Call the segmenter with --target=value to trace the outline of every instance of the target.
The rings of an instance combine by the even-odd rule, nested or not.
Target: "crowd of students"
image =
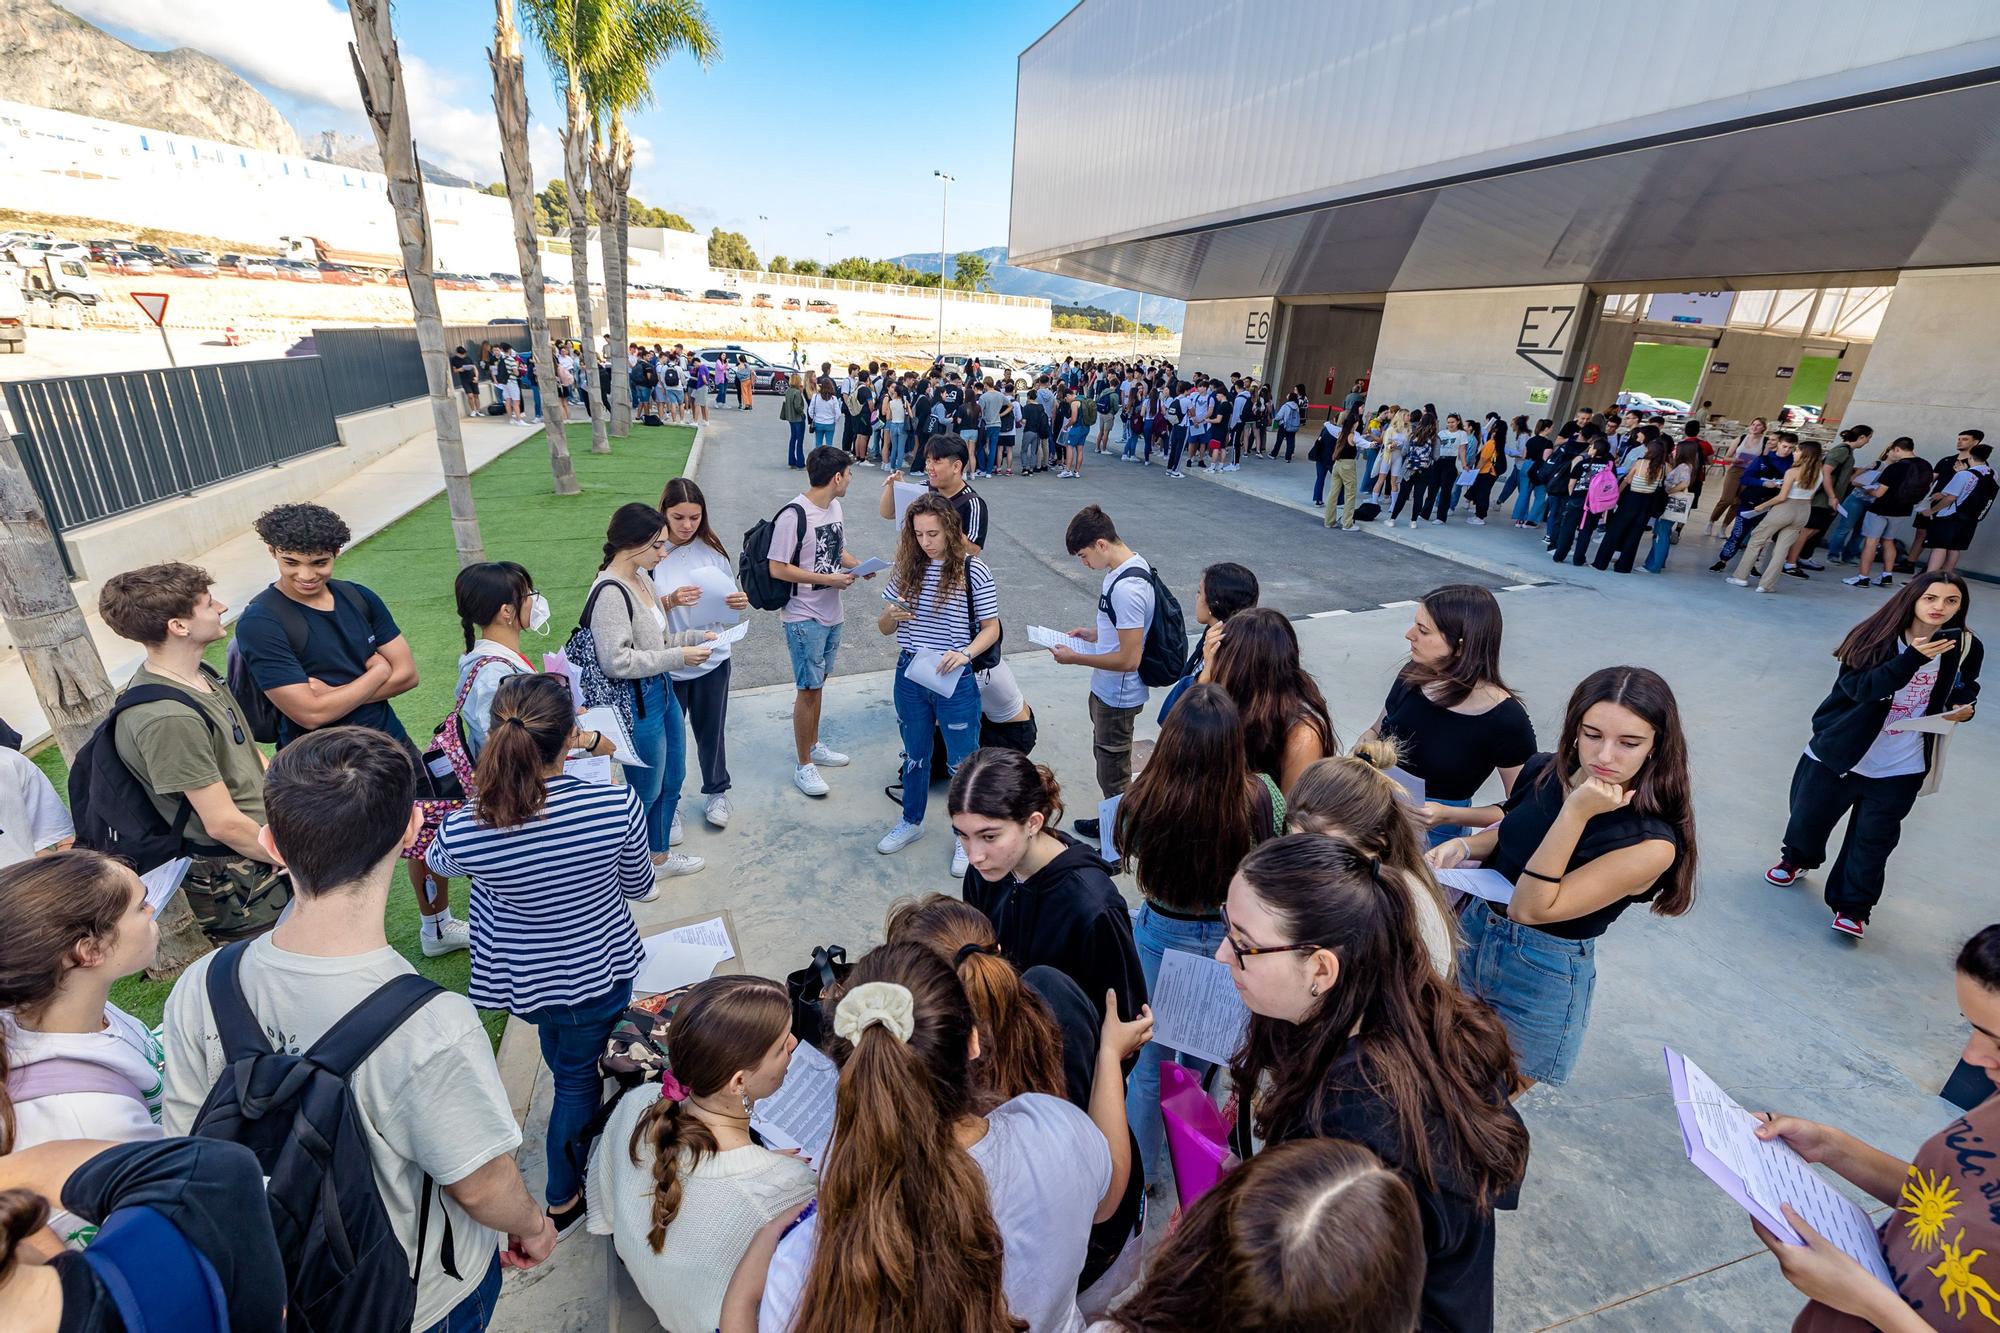
[[[876,846],[894,855],[923,836],[934,777],[945,777],[957,892],[897,903],[874,947],[804,1016],[778,980],[720,976],[669,998],[665,1014],[632,1009],[643,950],[630,908],[704,862],[679,850],[688,729],[694,731],[706,823],[728,826],[728,645],[693,615],[719,588],[730,611],[776,610],[795,673],[793,785],[816,798],[847,759],[820,732],[856,570],[841,504],[874,430],[800,452],[807,483],[734,563],[692,479],[616,509],[567,653],[576,680],[537,671],[522,635],[548,632],[554,612],[523,565],[495,561],[462,569],[453,590],[464,639],[453,706],[427,749],[412,741],[392,702],[418,682],[410,647],[379,595],[332,575],[348,530],[323,506],[283,505],[258,519],[277,577],[244,608],[226,674],[203,664],[227,613],[201,569],[164,564],[107,579],[99,609],[147,658],[78,766],[89,798],[74,849],[39,795],[33,844],[2,866],[0,1312],[61,1294],[62,1328],[116,1328],[118,1289],[143,1265],[217,1277],[188,1291],[244,1328],[275,1328],[284,1302],[331,1327],[484,1328],[505,1268],[538,1265],[579,1224],[604,1233],[667,1328],[712,1330],[1308,1328],[1491,1329],[1498,1218],[1516,1206],[1531,1158],[1517,1097],[1570,1078],[1590,1026],[1598,942],[1635,903],[1672,918],[1694,905],[1699,857],[1685,726],[1668,682],[1639,665],[1585,673],[1546,747],[1502,671],[1502,609],[1486,588],[1450,584],[1421,598],[1378,715],[1346,746],[1291,624],[1240,564],[1203,570],[1189,636],[1175,596],[1097,504],[1069,520],[1065,550],[1101,578],[1095,616],[1049,656],[1086,669],[1095,787],[1114,814],[1070,821],[1055,773],[1032,758],[1038,721],[1004,657],[986,502],[966,481],[1007,467],[984,419],[874,457],[924,470],[925,493],[901,498],[891,466],[877,508],[895,526],[875,628],[897,640],[900,815]],[[1895,726],[1910,717],[1971,718],[1981,662],[1964,579],[1947,567],[1918,575],[1848,635],[1795,777],[1774,886],[1821,865],[1832,825],[1852,814],[1826,893],[1836,930],[1861,935],[1903,820],[1942,764],[1937,735]],[[1343,517],[1354,495],[1422,494],[1416,511],[1444,522],[1461,487],[1437,450],[1473,449],[1475,515],[1513,495],[1524,526],[1576,499],[1535,468],[1563,453],[1617,475],[1600,554],[1628,569],[1660,492],[1698,484],[1700,450],[1636,421],[1613,444],[1593,420],[1555,436],[1391,412],[1372,461],[1350,407],[1319,462]],[[1160,1090],[1167,1061],[1215,1084],[1221,1072],[1154,1039],[1151,997],[1169,951],[1225,964],[1250,1018],[1226,1071],[1236,1166],[1145,1261],[1146,1212],[1164,1200]],[[181,974],[157,1036],[107,1001],[112,982],[151,963],[158,935],[140,878],[96,845],[125,818],[189,856],[188,901],[220,949]],[[839,1066],[831,1147],[811,1165],[763,1145],[750,1109],[781,1086],[802,1034]],[[522,1139],[474,1005],[534,1026],[553,1088],[539,1201],[513,1160]],[[467,996],[422,981],[384,933],[398,861],[418,902],[424,954],[471,950]],[[1961,1000],[1976,1026],[1967,1058],[2000,1076],[1997,953],[1988,931],[1961,956]],[[617,740],[580,723],[576,690],[605,689],[641,762],[610,786],[573,769]],[[1779,475],[1771,566],[1829,489],[1824,461],[1797,455]],[[1888,1167],[1834,1131],[1779,1117],[1770,1126],[1881,1196]],[[1789,1276],[1832,1311],[1882,1303],[1773,1239]],[[1471,862],[1509,881],[1509,902],[1448,893],[1438,875]],[[610,1052],[651,1054],[650,1077],[603,1105]],[[1131,453],[1146,463],[1151,374],[1120,368],[1142,413]],[[955,379],[929,376],[900,420],[926,422]],[[816,391],[829,437],[850,397],[825,376]],[[1160,736],[1148,753],[1133,734],[1158,689]],[[470,922],[453,919],[445,884],[470,878]],[[327,1229],[380,1242],[351,1256]]]

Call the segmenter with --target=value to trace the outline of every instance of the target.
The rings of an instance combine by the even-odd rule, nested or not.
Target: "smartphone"
[[[885,589],[881,595],[884,600],[914,614],[914,608],[909,602]]]
[[[1959,640],[1963,632],[1958,626],[1937,630],[1929,637],[1955,642]]]

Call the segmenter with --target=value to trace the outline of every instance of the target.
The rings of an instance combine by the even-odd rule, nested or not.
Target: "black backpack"
[[[1982,521],[1990,510],[1997,495],[2000,495],[2000,482],[1992,471],[1981,474],[1967,498],[1960,506],[1959,515],[1974,523]]]
[[[763,610],[779,610],[786,606],[798,585],[778,579],[770,572],[771,547],[777,521],[788,510],[798,510],[800,527],[799,540],[790,563],[796,566],[802,557],[806,526],[804,509],[796,503],[788,503],[771,519],[759,521],[745,532],[738,560],[738,580],[752,607]]]
[[[1920,460],[1903,460],[1905,474],[1895,494],[1896,500],[1904,505],[1906,514],[1925,501],[1932,488],[1934,481],[1934,471]]]
[[[224,947],[211,961],[205,987],[228,1067],[199,1108],[190,1134],[238,1143],[252,1150],[268,1178],[266,1196],[279,1249],[285,1263],[289,1333],[345,1333],[349,1330],[409,1330],[417,1296],[416,1269],[425,1248],[435,1182],[424,1178],[415,1263],[399,1241],[383,1203],[348,1080],[362,1061],[442,988],[415,973],[394,978],[348,1012],[303,1055],[274,1049],[243,993],[238,969],[248,940]],[[445,1273],[459,1278],[447,1213],[440,1257]]]
[[[659,371],[660,382],[664,387],[677,388],[681,385],[681,373],[678,365],[674,363],[669,363]]]
[[[242,713],[253,740],[263,743],[276,743],[280,735],[282,715],[257,683],[233,636],[226,657],[226,684]],[[272,585],[254,596],[244,611],[260,606],[279,621],[293,654],[302,658],[309,639],[309,626],[299,606]],[[338,604],[343,603],[365,621],[369,618],[367,604],[353,584],[340,580],[329,580],[328,585]]]
[[[493,366],[493,381],[497,384],[507,384],[512,377],[511,370],[511,358],[503,355],[495,359]]]
[[[1142,682],[1149,687],[1171,686],[1180,680],[1189,651],[1182,608],[1154,568],[1126,570],[1118,574],[1099,600],[1100,610],[1108,618],[1114,619],[1109,593],[1128,578],[1143,578],[1150,582],[1154,593],[1154,609],[1145,631],[1141,660],[1137,669]]]
[[[169,686],[148,684],[129,687],[117,697],[111,709],[78,752],[69,772],[67,786],[77,845],[128,860],[142,874],[184,854],[184,830],[193,808],[183,795],[174,819],[163,820],[145,785],[118,754],[114,731],[119,717],[131,707],[168,700],[185,705],[214,733],[218,730],[212,717],[185,691]]]

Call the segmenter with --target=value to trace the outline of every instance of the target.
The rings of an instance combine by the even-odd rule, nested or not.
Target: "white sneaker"
[[[919,839],[924,831],[922,824],[912,824],[899,818],[895,825],[878,841],[877,848],[878,853],[889,855],[900,851]]]
[[[822,742],[815,742],[810,754],[812,764],[829,767],[840,767],[850,764],[849,756],[832,750]]]
[[[1408,521],[1408,527],[1412,529],[1416,528],[1418,525],[1418,519],[1413,518]]]
[[[1732,586],[1743,587],[1750,586],[1746,579],[1730,576],[1725,581]]]
[[[961,838],[954,837],[954,849],[951,864],[951,874],[955,877],[962,879],[968,871],[969,860],[963,846]]]
[[[683,853],[670,851],[664,860],[657,863],[655,869],[657,879],[669,878],[697,873],[705,868],[705,858]]]
[[[440,925],[438,932],[434,934],[426,927],[420,928],[422,953],[427,957],[437,957],[455,952],[468,950],[470,942],[470,923],[450,917]]]
[[[719,829],[726,827],[732,813],[732,808],[725,795],[719,793],[709,797],[704,804],[704,819],[712,826]]]
[[[831,789],[818,772],[813,762],[797,767],[794,774],[794,784],[804,794],[815,797],[825,797]]]
[[[655,881],[646,892],[635,899],[631,900],[642,903],[649,903],[658,901],[662,893],[657,877]]]
[[[681,813],[677,805],[670,828],[669,841],[670,847],[680,845],[684,837],[683,825]]]
[[[1487,525],[1485,519],[1475,516],[1465,520],[1469,525],[1480,526]]]

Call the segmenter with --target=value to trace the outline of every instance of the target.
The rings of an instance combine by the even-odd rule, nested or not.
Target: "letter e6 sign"
[[[1244,345],[1251,346],[1265,346],[1268,342],[1270,315],[1270,310],[1250,311],[1246,318]]]

